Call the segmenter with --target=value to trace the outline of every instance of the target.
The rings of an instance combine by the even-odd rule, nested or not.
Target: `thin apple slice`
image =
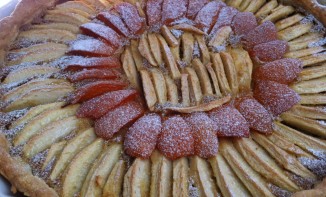
[[[278,30],[279,31],[283,30],[284,29],[294,25],[302,20],[305,17],[301,14],[297,14],[290,16],[275,23],[276,27]]]
[[[178,45],[178,41],[175,37],[171,32],[169,28],[165,25],[164,24],[161,28],[161,32],[164,38],[171,48],[172,47],[176,47]]]
[[[252,140],[243,138],[234,140],[234,144],[236,148],[242,155],[252,168],[272,183],[281,188],[283,188],[291,192],[299,191],[301,189],[288,178],[282,169],[278,165],[271,156],[269,156],[267,152],[261,147],[256,143]]]
[[[67,143],[68,142],[64,140],[64,141],[59,142],[52,144],[48,151],[48,153],[44,162],[43,161],[42,170],[45,170],[51,162],[55,161],[57,158],[59,156],[66,145]]]
[[[320,41],[322,38],[321,34],[317,33],[307,33],[306,35],[300,36],[300,37],[295,39],[292,41],[288,42],[289,47],[289,51],[294,51],[304,49],[308,47],[311,43],[314,43]]]
[[[220,146],[221,145],[220,149],[222,154],[244,185],[245,185],[252,195],[263,196],[270,196],[270,197],[274,196],[271,192],[267,187],[267,183],[266,182],[256,171],[252,169],[249,165],[236,149],[234,147],[230,141],[225,140],[221,140]],[[250,179],[246,178],[250,176]]]
[[[107,57],[113,55],[115,51],[115,49],[111,46],[99,40],[95,39],[87,39],[83,40],[78,40],[72,43],[72,44],[69,49],[68,53],[72,55],[78,55],[90,57]]]
[[[307,49],[303,49],[293,52],[286,52],[288,53],[284,54],[284,57],[291,58],[299,58],[312,55],[316,54],[320,52],[322,52],[326,50],[326,48],[325,48],[321,46],[316,46],[318,47],[312,47]]]
[[[222,97],[222,94],[220,90],[217,77],[215,72],[212,66],[212,63],[207,63],[209,64],[205,64],[207,65],[205,66],[207,70],[211,80],[212,80],[213,85],[212,85],[214,88],[214,94],[218,97]]]
[[[150,72],[146,70],[141,70],[140,73],[142,81],[144,94],[147,105],[150,110],[153,111],[157,102],[157,96],[155,90],[154,85],[151,79]]]
[[[151,158],[152,165],[151,168],[151,181],[150,196],[169,196],[172,191],[172,162],[161,154],[157,150],[152,153]]]
[[[183,59],[182,57],[183,62],[185,62],[187,66],[189,66],[193,58],[193,54],[195,42],[195,38],[194,37],[191,33],[187,32],[184,32],[181,37],[182,45],[182,49]]]
[[[95,14],[96,12],[96,10],[91,6],[87,4],[82,1],[70,1],[63,3],[56,6],[58,8],[69,8],[81,10],[90,14],[91,15]]]
[[[269,21],[275,22],[293,13],[294,11],[295,13],[295,8],[291,6],[285,6],[273,12],[262,20],[262,22]]]
[[[235,66],[234,61],[230,53],[226,52],[221,52],[220,54],[222,61],[224,65],[225,73],[228,80],[228,82],[233,93],[233,94],[237,94],[239,90],[239,84],[237,76],[237,72]]]
[[[231,96],[226,96],[226,97],[206,103],[200,104],[196,106],[188,107],[166,107],[165,109],[182,113],[186,113],[201,112],[206,112],[221,106],[222,105],[230,101],[231,100]]]
[[[179,99],[177,86],[173,80],[167,75],[164,75],[166,84],[167,92],[168,101],[173,104],[177,104],[178,103],[178,99]]]
[[[126,162],[123,160],[119,160],[115,165],[110,174],[107,180],[103,189],[103,195],[101,196],[110,196],[117,197],[121,196],[121,195],[123,188],[123,182],[126,169]]]
[[[148,0],[146,3],[146,12],[148,25],[151,26],[158,25],[161,21],[162,14],[162,10],[163,0]]]
[[[78,34],[79,32],[79,26],[78,26],[74,24],[59,22],[50,22],[52,23],[42,24],[36,24],[31,26],[31,29],[56,29],[69,31],[74,34]]]
[[[202,63],[199,59],[193,59],[192,64],[199,78],[200,83],[201,85],[201,89],[204,95],[212,95],[213,93],[213,91],[209,76],[205,66]]]
[[[203,159],[197,156],[195,156],[190,158],[190,170],[189,174],[192,178],[193,176],[195,186],[198,188],[201,196],[209,196],[213,197],[214,196],[218,196],[218,190],[214,181],[213,176],[212,170],[210,168],[206,160]]]
[[[96,136],[93,128],[89,128],[80,132],[76,137],[69,141],[62,151],[53,167],[53,168],[49,177],[50,181],[55,181],[64,171],[69,164],[69,163],[75,156],[76,155],[87,146],[91,144],[96,138]]]
[[[18,35],[17,39],[22,39],[27,40],[33,42],[41,42],[45,41],[54,42],[66,42],[71,41],[76,39],[76,35],[70,32],[71,31],[56,29],[39,29],[35,30],[31,29],[33,30],[23,31]]]
[[[226,76],[225,73],[223,63],[220,54],[216,53],[212,53],[210,54],[212,62],[213,63],[212,66],[218,79],[220,88],[223,95],[231,93],[231,90]]]
[[[217,31],[212,37],[208,44],[208,46],[212,47],[216,49],[218,49],[225,46],[223,45],[227,44],[226,43],[232,32],[232,28],[229,26],[226,26],[222,27],[218,30]]]
[[[142,34],[140,38],[139,45],[138,44],[138,49],[141,55],[153,66],[158,66],[156,61],[155,60],[151,50],[150,47],[148,39],[147,34]]]
[[[204,37],[199,35],[194,35],[199,46],[201,58],[201,62],[202,61],[204,65],[206,65],[211,62],[208,48],[207,47],[206,42]]]
[[[103,0],[81,0],[84,2],[94,7],[98,10],[102,10],[106,8],[110,7],[112,2],[111,1]]]
[[[326,104],[326,95],[324,94],[311,94],[309,95],[301,95],[301,97],[300,104],[307,105],[322,105]]]
[[[86,23],[90,22],[90,19],[85,18],[85,17],[75,13],[73,13],[61,11],[60,13],[46,14],[44,17],[45,20],[53,22],[57,22],[70,23],[78,26],[83,24]]]
[[[57,8],[49,10],[48,9],[47,14],[56,14],[67,13],[67,12],[79,15],[87,19],[90,19],[91,17],[91,15],[86,12],[84,12],[84,11],[72,8],[62,8],[64,7],[59,8],[55,7]]]
[[[256,13],[266,2],[266,0],[257,0],[255,1],[251,1],[249,5],[248,6],[244,11],[249,12]]]
[[[324,63],[326,60],[326,53],[317,53],[319,54],[315,54],[310,56],[300,58],[298,59],[302,61],[304,67],[313,66],[320,63]]]
[[[57,142],[62,139],[66,136],[73,132],[87,128],[91,126],[89,121],[86,119],[79,119],[75,116],[71,116],[61,120],[59,120],[50,124],[45,127],[29,140],[24,147],[23,150],[24,157],[29,159],[50,147],[53,143]]]
[[[125,37],[129,37],[131,33],[130,32],[124,23],[119,15],[112,12],[109,12],[106,11],[99,13],[97,16],[98,19],[103,22],[111,28],[121,35],[122,35]]]
[[[299,75],[300,79],[305,80],[303,81],[308,80],[309,80],[317,78],[324,76],[326,76],[326,63],[324,64],[323,64],[319,66],[309,67],[302,70],[302,71]]]
[[[194,98],[194,102],[197,104],[201,103],[203,96],[202,91],[200,86],[200,82],[196,72],[194,69],[195,68],[187,67],[186,66],[185,71],[189,76],[189,86],[191,90],[191,94],[192,94]]]
[[[24,127],[15,138],[13,142],[14,146],[17,146],[23,144],[28,141],[31,137],[38,133],[43,127],[55,121],[71,116],[75,115],[76,112],[79,106],[80,105],[72,105],[65,108],[53,109],[45,111],[37,116]]]
[[[291,84],[291,88],[295,90],[298,94],[305,94],[318,93],[325,92],[326,90],[326,77],[320,77],[322,78],[312,79],[313,80],[299,82],[292,85]]]
[[[115,57],[102,57],[84,58],[80,57],[80,58],[73,59],[71,60],[65,65],[64,70],[67,71],[77,71],[85,69],[89,70],[90,69],[104,69],[102,70],[116,68],[121,68],[121,64],[119,58]]]
[[[123,196],[148,196],[150,191],[150,165],[151,165],[149,160],[144,160],[137,158],[131,166],[126,174],[124,178],[123,192]]]
[[[155,34],[151,33],[149,33],[148,36],[148,40],[150,47],[152,53],[155,59],[158,64],[158,65],[162,65],[163,61],[162,53],[160,47],[160,45],[158,39]]]
[[[122,149],[122,145],[120,144],[111,144],[113,145],[109,145],[108,149],[104,151],[101,155],[93,165],[86,178],[83,184],[80,194],[81,197],[94,196],[100,196],[102,195],[102,191],[107,180],[111,172],[115,165],[118,161],[121,154]]]
[[[139,71],[144,68],[143,62],[143,58],[138,48],[139,44],[139,40],[132,39],[131,42],[130,47],[132,55],[133,58],[138,71]]]
[[[131,48],[129,47],[127,47],[124,51],[121,57],[122,64],[124,72],[126,75],[128,79],[128,80],[133,87],[139,90],[141,89],[140,82],[141,84],[139,75],[137,71],[136,65],[132,56]]]
[[[186,157],[184,157],[177,160],[173,161],[173,181],[172,190],[175,196],[188,196],[189,194],[188,187],[189,189],[189,172],[188,174],[189,166],[188,161]]]
[[[319,107],[314,107],[299,105],[295,105],[290,111],[293,113],[303,117],[318,120],[326,120],[326,111]]]
[[[104,143],[103,139],[98,139],[93,142],[93,143],[89,145],[85,148],[79,153],[78,153],[70,163],[66,169],[66,172],[63,177],[62,184],[62,188],[61,195],[64,197],[69,197],[73,196],[81,190],[82,186],[83,183],[91,166],[100,154],[103,149]]]
[[[240,7],[241,2],[242,4],[242,0],[233,0],[235,1],[231,1],[227,3],[228,6],[237,8],[238,10]]]
[[[158,102],[158,103],[163,104],[167,102],[167,89],[165,79],[163,73],[158,69],[152,69],[151,72],[151,74],[153,81],[155,89]]]
[[[215,176],[217,184],[223,195],[224,196],[240,196],[247,197],[251,196],[248,190],[247,189],[239,179],[235,173],[221,154],[219,154],[214,157],[210,159],[209,160]],[[231,184],[228,183],[233,183]]]
[[[185,31],[187,32],[201,35],[205,35],[206,33],[199,29],[191,25],[184,23],[176,25],[175,25],[171,27],[173,29]]]
[[[278,4],[277,0],[272,0],[266,3],[255,13],[255,15],[257,18],[261,18],[266,17],[271,11],[272,13],[272,10],[278,6]],[[246,8],[241,6],[240,11],[244,11]],[[247,6],[252,2],[249,0],[247,0],[247,5],[245,6],[249,7]]]
[[[182,105],[186,107],[190,106],[190,90],[189,86],[188,77],[190,75],[186,74],[181,74],[181,91],[182,101]]]

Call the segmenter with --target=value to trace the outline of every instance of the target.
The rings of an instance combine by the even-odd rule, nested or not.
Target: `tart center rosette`
[[[278,39],[276,26],[270,21],[260,21],[250,12],[240,12],[220,1],[210,1],[200,0],[188,2],[171,0],[161,1],[148,0],[142,9],[130,3],[119,3],[112,9],[99,13],[93,21],[79,26],[83,36],[72,43],[69,51],[70,55],[83,56],[71,60],[64,70],[72,72],[68,79],[79,87],[69,99],[69,104],[82,103],[76,114],[81,118],[90,118],[95,120],[95,131],[98,136],[110,141],[119,136],[123,136],[126,153],[134,157],[149,158],[156,147],[169,159],[175,159],[186,156],[195,155],[208,159],[218,153],[218,138],[227,137],[249,137],[250,129],[265,134],[272,134],[272,120],[289,109],[300,101],[299,95],[288,87],[298,76],[302,69],[302,62],[296,59],[283,57],[289,48],[287,42]]]

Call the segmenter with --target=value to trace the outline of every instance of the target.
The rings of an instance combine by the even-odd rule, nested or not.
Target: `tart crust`
[[[27,196],[54,197],[58,196],[54,189],[50,188],[42,179],[33,175],[28,165],[16,158],[11,156],[9,153],[9,146],[6,137],[2,134],[0,134],[0,172],[12,185],[12,191],[15,192],[18,190],[22,192]],[[0,21],[0,25],[1,29],[0,34],[0,66],[4,64],[5,56],[7,50],[10,45],[16,38],[22,26],[32,21],[36,17],[42,14],[44,10],[55,5],[58,0],[21,0],[18,4],[13,12],[10,16],[6,17]],[[304,8],[306,10],[311,13],[326,27],[326,6],[322,6],[315,1],[317,0],[282,0],[281,2]],[[326,177],[322,182],[317,185],[314,189],[297,192],[292,196],[299,197],[305,197],[309,196],[320,197],[324,196],[326,189]]]

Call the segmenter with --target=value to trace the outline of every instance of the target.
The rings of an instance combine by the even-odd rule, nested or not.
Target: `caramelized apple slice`
[[[119,132],[120,129],[126,125],[136,120],[144,114],[144,110],[143,108],[138,102],[132,101],[118,107],[113,110],[110,111],[95,122],[95,131],[97,135],[103,138],[108,140],[112,138],[115,133]]]
[[[164,0],[162,8],[162,22],[167,25],[171,24],[173,22],[178,19],[184,17],[187,11],[187,0]]]
[[[195,68],[187,67],[186,66],[185,71],[189,76],[189,80],[187,81],[189,90],[192,95],[192,100],[197,104],[201,103],[203,96],[201,88],[199,79],[195,70],[193,69]],[[188,105],[184,105],[185,107],[190,106]]]
[[[129,3],[119,3],[115,8],[119,13],[121,16],[121,17],[125,23],[132,34],[137,35],[143,33],[144,29],[144,19],[140,17],[140,16],[136,7],[133,5]]]
[[[223,95],[230,93],[231,91],[228,81],[226,77],[224,68],[222,60],[220,54],[216,53],[212,53],[210,54],[212,61],[212,66],[216,74],[221,90],[222,94],[225,94]]]
[[[182,60],[187,64],[185,65],[190,65],[191,62],[193,58],[193,54],[194,48],[195,40],[192,34],[188,32],[184,32],[181,37],[182,45],[182,50],[183,58]]]
[[[158,64],[158,65],[162,65],[163,61],[162,53],[160,47],[159,41],[155,34],[151,33],[149,33],[148,36],[148,41],[150,46],[151,52],[152,52],[155,59]]]
[[[161,14],[162,10],[163,0],[148,0],[146,3],[146,9],[147,21],[149,26],[157,25],[161,22],[162,12]]]
[[[253,78],[256,80],[268,80],[273,81],[284,84],[288,84],[294,81],[302,70],[302,63],[301,61],[297,59],[286,58],[284,59],[278,60],[264,64],[265,65],[256,68],[253,74]]]
[[[254,55],[258,62],[268,62],[277,60],[283,58],[288,49],[288,46],[286,41],[279,40],[275,40],[270,42],[259,44],[254,47],[252,51],[253,57]]]
[[[222,8],[221,9],[217,18],[218,19],[214,25],[211,31],[209,32],[208,32],[210,37],[211,37],[216,34],[219,29],[224,26],[230,26],[232,22],[233,17],[239,12],[238,10],[232,7],[226,6]]]
[[[109,44],[114,46],[115,47],[119,47],[122,45],[122,41],[120,35],[118,34],[113,30],[111,28],[104,25],[99,24],[95,23],[87,23],[80,26],[81,31],[85,34],[91,36],[95,38],[100,38],[104,40]]]
[[[80,107],[77,112],[77,116],[80,117],[86,117],[96,119],[101,117],[106,114],[109,110],[113,109],[118,106],[135,99],[138,95],[137,91],[133,90],[121,90],[117,91],[109,92],[105,94],[92,99],[83,103]],[[109,101],[111,102],[106,102]]]
[[[206,33],[201,30],[197,28],[192,25],[186,24],[187,23],[183,23],[181,24],[175,25],[171,28],[173,29],[185,31],[187,32],[201,35],[205,35]]]
[[[139,42],[138,48],[139,52],[150,64],[154,66],[158,66],[155,60],[151,50],[150,48],[149,41],[147,35],[148,34],[142,34],[140,39]]]
[[[161,132],[162,126],[161,117],[157,114],[152,113],[154,114],[148,114],[140,118],[131,126],[126,134],[124,144],[124,149],[126,153],[133,157],[140,157],[144,159],[148,159],[151,155],[154,150],[155,149],[158,138],[158,136]]]
[[[141,70],[140,73],[142,81],[144,94],[147,105],[149,109],[149,110],[153,111],[156,103],[157,103],[157,98],[153,82],[152,83],[151,77],[149,71],[145,70]]]
[[[158,69],[152,69],[151,72],[151,74],[153,81],[156,93],[158,101],[161,104],[165,104],[167,101],[167,89],[165,79],[163,73]]]
[[[217,135],[223,137],[248,137],[249,135],[249,125],[245,118],[241,115],[239,111],[230,105],[225,105],[215,109],[210,112],[209,111],[209,116],[212,120],[216,122],[218,128],[218,132]]]
[[[52,23],[39,24],[31,25],[31,29],[53,29],[64,30],[69,31],[74,34],[78,34],[79,32],[79,26],[78,26],[74,24],[65,23],[61,22],[50,22]]]
[[[194,150],[194,139],[192,135],[192,131],[190,125],[180,116],[171,116],[166,119],[163,123],[163,128],[161,133],[159,136],[158,143],[157,147],[161,152],[164,155],[168,158],[174,160],[179,158],[182,157],[188,156],[193,154]]]
[[[187,12],[187,18],[194,19],[195,19],[195,18],[197,14],[205,5],[205,4],[209,3],[209,0],[189,0]]]
[[[295,8],[291,6],[285,6],[281,8],[277,10],[276,10],[269,15],[261,21],[263,22],[268,21],[275,22],[291,14],[295,11]]]
[[[178,102],[178,91],[177,86],[173,80],[167,75],[165,75],[165,80],[166,84],[167,92],[168,101],[173,104],[177,104]]]
[[[86,70],[75,73],[67,78],[72,82],[76,82],[81,81],[88,79],[115,79],[119,77],[121,73],[118,70],[114,69],[103,70],[97,69],[93,69],[89,70]]]
[[[136,66],[138,71],[142,70],[144,67],[142,54],[140,52],[138,46],[139,48],[139,42],[138,38],[136,41],[136,39],[132,39],[130,42],[130,46],[132,57],[134,61],[135,65]]]
[[[78,40],[72,43],[68,52],[68,53],[72,55],[76,55],[96,57],[110,56],[114,54],[115,50],[112,46],[106,44],[99,40],[95,39],[86,39],[84,40]]]
[[[258,26],[245,35],[242,39],[247,49],[251,49],[256,45],[272,41],[277,40],[277,30],[275,26],[272,22],[268,21],[267,21]]]
[[[198,13],[195,19],[195,21],[199,28],[203,29],[206,32],[210,32],[210,31],[217,19],[220,11],[225,5],[226,4],[220,1],[212,1],[208,3],[198,12]]]
[[[239,98],[241,99],[237,102],[236,107],[249,124],[250,128],[255,130],[259,132],[267,134],[272,133],[272,117],[271,115],[259,102],[252,98],[248,97],[243,97],[245,98]]]
[[[123,68],[124,72],[130,83],[133,87],[139,90],[141,89],[140,82],[140,78],[137,71],[136,65],[132,56],[132,53],[130,47],[127,47],[124,51],[121,56],[121,60],[123,65]]]
[[[231,24],[233,30],[236,35],[243,35],[247,33],[258,26],[256,17],[250,12],[239,12],[233,19],[232,24],[232,26]]]
[[[213,93],[213,91],[209,76],[205,66],[202,63],[199,59],[193,59],[192,64],[199,78],[200,84],[201,84],[201,88],[203,92],[204,95],[212,95]]]
[[[232,32],[232,30],[230,26],[224,26],[222,27],[216,31],[216,35],[215,33],[211,38],[211,39],[207,45],[214,48],[212,49],[219,50],[219,48],[224,48],[226,44],[226,43],[230,36]]]
[[[75,58],[68,62],[64,69],[65,70],[70,71],[74,71],[86,69],[104,69],[117,68],[121,68],[121,64],[118,58],[114,57],[95,57],[91,58]]]
[[[107,92],[120,90],[128,86],[128,83],[126,82],[115,80],[108,80],[104,81],[98,81],[87,84],[77,89],[77,90],[71,98],[71,99],[70,103],[74,104],[86,101],[98,96],[99,96]]]
[[[256,83],[254,90],[254,96],[265,108],[271,112],[276,116],[288,110],[300,101],[300,96],[286,85],[285,85],[270,81],[260,81]]]
[[[122,20],[119,15],[112,13],[114,12],[109,12],[105,11],[98,14],[97,17],[99,20],[103,22],[111,28],[121,35],[126,36],[124,37],[128,37],[132,34],[130,32]]]
[[[103,196],[120,196],[123,189],[123,181],[126,169],[126,162],[123,160],[119,160],[115,165],[110,174],[107,180],[103,189]]]
[[[220,55],[222,61],[224,66],[226,77],[228,81],[228,85],[229,84],[232,91],[234,95],[238,93],[239,89],[239,84],[237,76],[237,73],[233,58],[232,57],[229,52],[221,52]]]

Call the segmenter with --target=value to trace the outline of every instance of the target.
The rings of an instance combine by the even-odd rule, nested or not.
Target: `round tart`
[[[108,0],[50,1],[21,0],[12,15],[0,21],[0,31],[1,93],[0,172],[12,185],[13,192],[19,191],[28,196],[88,196],[302,196],[324,196],[326,189],[326,122],[326,58],[325,37],[326,9],[316,1],[236,0],[220,1],[198,0],[166,0],[128,1]]]

